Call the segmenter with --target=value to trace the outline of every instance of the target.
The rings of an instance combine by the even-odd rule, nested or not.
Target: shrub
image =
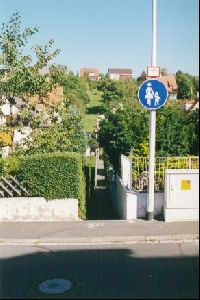
[[[85,160],[85,165],[84,170],[86,181],[86,197],[89,202],[93,194],[93,192],[95,184],[95,172],[96,158],[94,157],[87,157],[86,162]]]
[[[0,176],[4,175],[3,174],[4,163],[3,159],[0,158]]]
[[[50,153],[52,154],[47,154],[22,157],[17,157],[6,160],[5,172],[9,173],[11,175],[16,175],[22,184],[26,187],[29,192],[29,196],[40,196],[50,200],[51,199],[71,198],[75,198],[79,200],[79,217],[85,218],[86,214],[85,195],[85,180],[83,170],[83,161],[82,156],[76,153]]]

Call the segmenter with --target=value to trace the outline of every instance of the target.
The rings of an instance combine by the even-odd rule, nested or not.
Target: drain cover
[[[39,286],[40,293],[41,292],[45,294],[60,294],[64,293],[69,290],[72,286],[72,285],[71,281],[64,279],[51,279],[53,280],[49,280],[42,282]]]

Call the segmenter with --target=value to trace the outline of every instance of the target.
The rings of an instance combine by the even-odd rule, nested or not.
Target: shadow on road
[[[48,252],[40,252],[45,250],[41,248],[37,253],[1,260],[1,273],[2,299],[198,299],[198,257],[167,257],[139,258],[135,257],[133,252],[128,249],[107,249],[75,250]],[[38,286],[41,282],[56,278],[62,278],[70,280],[73,284],[72,289],[62,295],[49,296],[41,294],[38,290]]]

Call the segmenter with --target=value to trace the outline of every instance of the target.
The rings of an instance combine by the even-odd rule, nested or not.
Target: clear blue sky
[[[32,44],[43,44],[52,37],[55,41],[55,47],[61,49],[61,54],[56,58],[54,62],[66,65],[68,69],[78,73],[81,67],[96,67],[104,74],[109,67],[119,67],[132,68],[134,77],[139,76],[144,69],[151,63],[151,35],[152,27],[151,22],[152,0],[0,0],[0,23],[8,22],[10,17],[14,12],[18,11],[22,18],[22,24],[23,28],[37,25],[41,28],[39,32],[31,41]],[[180,69],[193,75],[198,75],[199,69],[199,0],[157,0],[157,65],[168,68],[168,71],[174,73]]]

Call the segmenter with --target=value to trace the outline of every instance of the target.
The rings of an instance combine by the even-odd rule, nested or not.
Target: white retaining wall
[[[78,220],[78,199],[59,199],[46,201],[44,197],[14,197],[12,198],[0,198],[0,221],[21,221],[26,220],[30,221],[35,220],[42,221],[49,220],[47,221],[62,220]]]
[[[117,176],[116,177],[116,181],[111,181],[109,186],[110,188],[110,192],[112,196],[113,204],[120,218],[128,220],[133,219],[141,218],[146,216],[147,204],[147,193],[139,193],[126,189],[123,184],[122,179]],[[162,212],[164,204],[164,193],[155,193],[155,215],[159,215]]]
[[[195,170],[166,170],[166,179],[165,192],[155,192],[154,211],[155,216],[163,214],[166,222],[175,221],[195,221],[199,220],[199,171]],[[121,219],[136,219],[145,217],[147,212],[147,193],[139,192],[139,193],[128,190],[123,184],[122,179],[116,176],[116,179],[110,182],[109,188],[112,196],[113,204]],[[190,183],[191,187],[181,188],[181,184],[184,184],[185,181]]]
[[[111,186],[112,191],[111,192],[114,206],[118,214],[121,219],[136,219],[137,217],[137,193],[133,192],[130,191],[125,188],[122,182],[121,178],[117,177],[116,184],[114,182]]]

